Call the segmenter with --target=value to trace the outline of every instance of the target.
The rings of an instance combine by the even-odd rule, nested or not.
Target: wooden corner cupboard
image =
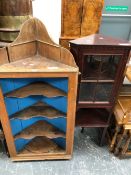
[[[107,128],[109,125],[117,95],[120,87],[123,81],[124,76],[124,72],[129,55],[131,47],[131,43],[126,41],[112,38],[98,34],[94,34],[89,36],[70,41],[70,49],[80,70],[81,74],[79,83],[78,98],[77,104],[76,123],[77,126],[86,127],[98,127],[103,128],[102,136],[100,143],[102,145],[104,140]]]
[[[0,84],[1,88],[0,93],[0,104],[1,108],[0,113],[0,118],[3,128],[10,156],[13,161],[38,160],[53,159],[70,159],[72,154],[73,146],[74,133],[76,100],[77,88],[78,68],[71,53],[67,50],[54,43],[49,36],[43,24],[37,18],[31,18],[24,23],[18,36],[17,39],[6,48],[0,49]]]

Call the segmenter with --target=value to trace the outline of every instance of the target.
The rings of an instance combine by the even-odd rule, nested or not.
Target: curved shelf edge
[[[16,113],[11,116],[10,115],[10,120],[16,119],[25,120],[37,117],[45,117],[49,119],[61,118],[63,118],[61,117],[66,118],[66,114],[58,110],[51,106],[47,105],[48,104],[41,102],[39,102],[23,110]]]
[[[5,97],[21,98],[23,98],[31,96],[40,95],[45,96],[49,98],[54,97],[65,96],[66,98],[67,94],[65,92],[57,88],[52,86],[49,84],[41,82],[34,82],[36,83],[32,83],[21,88],[14,90],[13,91],[6,94],[5,93]]]
[[[49,154],[52,153],[50,154],[55,153],[61,153],[65,154],[65,150],[58,146],[56,143],[49,139],[45,137],[37,137],[33,139],[32,138],[31,142],[26,145],[22,151],[20,151],[18,155],[21,154],[25,155],[28,154],[34,153],[36,154],[47,153]]]
[[[57,128],[55,127],[51,124],[45,121],[39,121],[26,128],[21,132],[14,137],[15,140],[22,138],[25,139],[30,139],[34,138],[38,136],[46,136],[46,137],[51,139],[60,137],[62,138],[66,138],[65,133],[64,133]]]

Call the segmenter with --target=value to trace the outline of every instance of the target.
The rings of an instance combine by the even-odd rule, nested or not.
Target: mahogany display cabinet
[[[70,159],[73,151],[73,145],[75,121],[76,99],[77,90],[78,68],[71,53],[67,50],[54,43],[49,36],[43,24],[37,18],[32,18],[25,22],[22,27],[19,35],[15,41],[8,46],[8,48],[2,48],[0,51],[0,84],[1,88],[0,93],[0,104],[1,108],[0,113],[0,117],[4,132],[10,157],[14,161],[36,160],[55,159]]]
[[[105,135],[109,125],[117,95],[120,87],[123,81],[124,75],[124,71],[128,60],[129,54],[131,47],[131,43],[122,40],[112,38],[98,34],[94,34],[89,36],[70,41],[70,50],[74,56],[76,62],[80,70],[81,74],[79,84],[77,104],[76,122],[76,126],[87,127],[97,127],[102,128],[102,135],[100,141],[101,146],[104,142]]]

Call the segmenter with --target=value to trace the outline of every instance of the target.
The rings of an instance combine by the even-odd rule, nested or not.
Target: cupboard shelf
[[[128,84],[124,84],[121,88],[120,91],[119,96],[131,96],[131,85],[130,84],[126,85]]]
[[[16,73],[24,72],[28,73],[33,72],[40,72],[38,73],[44,72],[48,73],[49,72],[59,73],[63,71],[64,72],[74,72],[78,69],[75,67],[73,67],[69,65],[67,65],[61,62],[59,62],[56,60],[52,60],[45,56],[37,55],[33,55],[35,56],[31,56],[24,59],[19,60],[15,60],[15,62],[13,62],[1,65],[0,68],[0,72],[7,73],[7,72]],[[2,44],[1,41],[0,44]],[[41,44],[43,44],[42,41]],[[40,46],[40,43],[39,44]]]
[[[41,154],[45,153],[48,154],[59,153],[63,154],[62,153],[64,154],[65,153],[64,149],[63,149],[56,144],[55,142],[45,137],[37,137],[33,139],[32,138],[31,142],[26,145],[23,150],[20,151],[18,155],[22,154],[21,155],[31,154],[31,153],[36,155],[37,154]]]
[[[76,114],[76,126],[87,127],[108,127],[108,118],[109,112],[105,109],[100,109],[96,108],[98,109],[94,108],[96,109],[92,108],[93,109],[89,108],[82,108],[78,110]]]
[[[61,131],[49,123],[45,121],[39,121],[35,123],[24,129],[21,133],[17,134],[14,138],[15,140],[20,138],[27,139],[31,139],[38,136],[45,136],[49,138],[56,138],[61,137],[65,138],[65,134]]]
[[[0,32],[20,32],[20,29],[16,29],[6,28],[0,28]]]
[[[5,96],[8,97],[10,97],[23,98],[36,95],[42,95],[48,97],[48,98],[60,96],[66,96],[66,93],[63,91],[50,85],[46,83],[40,82],[35,82],[21,88],[15,90],[11,92],[6,94]]]
[[[25,109],[16,113],[11,116],[10,117],[11,120],[16,119],[25,120],[35,117],[45,117],[51,119],[62,117],[66,118],[64,117],[66,117],[65,113],[61,112],[58,110],[42,102],[40,102],[36,103],[36,104]]]

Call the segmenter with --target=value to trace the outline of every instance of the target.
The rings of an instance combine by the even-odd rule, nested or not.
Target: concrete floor
[[[71,160],[67,161],[46,161],[30,162],[26,162],[12,163],[9,158],[8,159],[6,155],[0,153],[0,175],[131,175],[131,159],[120,160],[109,153],[107,147],[101,147],[97,146],[93,140],[96,136],[97,132],[93,130],[86,129],[83,134],[80,133],[80,129],[76,129],[75,135],[74,152],[73,157]]]

